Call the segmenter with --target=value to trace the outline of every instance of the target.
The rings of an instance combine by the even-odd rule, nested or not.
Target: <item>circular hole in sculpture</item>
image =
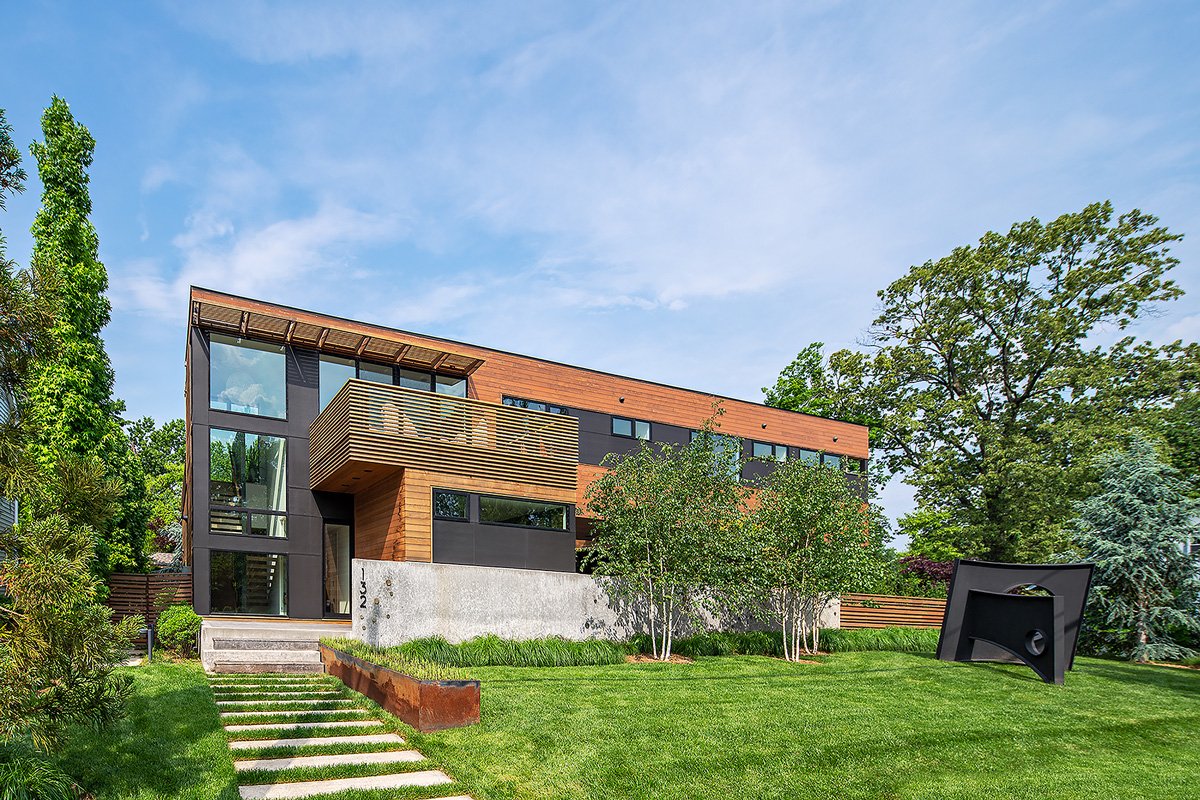
[[[1055,594],[1043,586],[1033,583],[1024,583],[1009,588],[1005,593],[1026,596],[1052,596]]]

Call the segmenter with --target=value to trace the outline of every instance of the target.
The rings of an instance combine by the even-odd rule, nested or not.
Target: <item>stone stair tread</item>
[[[414,750],[390,751],[344,754],[289,757],[285,758],[253,759],[235,762],[235,771],[262,770],[274,771],[294,768],[339,766],[351,764],[388,764],[423,761],[425,756]]]
[[[271,714],[285,716],[299,716],[307,714],[323,715],[338,714],[369,714],[368,709],[348,708],[340,709],[274,709],[243,711],[231,711],[219,712],[222,718],[229,717]]]
[[[319,703],[323,704],[346,705],[352,704],[354,700],[342,698],[343,699],[269,699],[257,700],[251,699],[229,700],[221,700],[215,701],[218,706],[267,705],[278,706],[294,706],[298,704],[314,704]]]
[[[253,701],[259,698],[266,699],[283,698],[320,700],[324,697],[333,696],[341,696],[341,692],[334,690],[325,690],[309,692],[268,692],[260,691],[231,691],[213,693],[219,698],[237,696],[244,701]]]
[[[263,662],[280,663],[285,662],[308,663],[321,663],[320,652],[315,648],[310,650],[244,649],[210,649],[206,654],[208,659],[215,663],[227,662],[254,663]]]
[[[361,720],[345,720],[317,722],[269,723],[239,724],[225,725],[224,730],[231,733],[236,732],[274,729],[283,730],[324,729],[367,726],[380,726],[384,723],[376,720],[365,719]]]
[[[395,789],[418,786],[435,786],[454,782],[440,769],[386,775],[318,781],[242,786],[238,788],[242,800],[281,800],[285,798],[301,798],[352,790]]]
[[[403,744],[405,739],[394,733],[370,734],[343,736],[328,736],[276,739],[236,740],[230,742],[230,748],[234,750],[255,749],[273,747],[292,747],[317,746],[335,744]]]

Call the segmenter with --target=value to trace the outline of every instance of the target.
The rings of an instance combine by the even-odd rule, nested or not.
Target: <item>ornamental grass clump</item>
[[[395,648],[380,648],[354,639],[325,637],[320,640],[322,644],[360,659],[404,674],[421,681],[463,680],[468,678],[462,671],[446,665],[404,655]]]
[[[623,663],[628,651],[624,644],[603,640],[572,641],[558,637],[524,640],[508,640],[490,634],[458,644],[452,644],[440,637],[418,639],[389,649],[407,657],[460,667],[493,666],[541,667],[590,666]]]
[[[825,650],[831,653],[859,651],[932,652],[936,651],[940,630],[930,628],[888,627],[881,629],[827,629],[822,632],[822,643]]]

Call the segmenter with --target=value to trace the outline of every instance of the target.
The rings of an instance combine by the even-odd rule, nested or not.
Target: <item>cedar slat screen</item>
[[[575,490],[577,481],[578,447],[578,421],[571,417],[353,379],[342,388],[310,427],[310,487],[344,492],[348,488],[334,473],[351,462],[431,471]]]
[[[893,626],[938,628],[942,625],[946,600],[938,598],[907,597],[861,594],[846,594],[841,597],[841,628],[881,628]]]
[[[141,615],[148,625],[155,625],[160,613],[171,605],[191,605],[193,600],[192,585],[192,575],[187,573],[157,573],[145,574],[113,573],[108,579],[109,596],[105,604],[114,611],[113,620],[120,620],[130,616]],[[145,642],[143,636],[139,641]]]

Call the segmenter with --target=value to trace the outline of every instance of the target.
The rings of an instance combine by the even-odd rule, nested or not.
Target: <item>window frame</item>
[[[209,410],[227,414],[233,414],[255,419],[264,419],[288,421],[290,391],[287,370],[289,350],[287,345],[262,341],[247,336],[233,335],[217,331],[207,331],[206,343],[207,341]],[[279,355],[283,356],[283,415],[279,416],[248,411],[239,411],[214,405],[213,382],[214,361],[213,352],[214,343],[223,346],[241,347],[243,342],[250,342],[267,347],[280,347]],[[263,349],[250,347],[249,349],[257,349],[261,352],[271,352]],[[213,337],[219,337],[215,343]]]
[[[471,522],[471,493],[461,490],[454,489],[434,488],[431,493],[431,514],[433,519],[438,520],[444,520],[456,522]],[[439,494],[450,494],[462,497],[464,501],[464,515],[460,517],[458,516],[448,516],[437,513],[436,496]]]
[[[776,463],[785,463],[791,459],[790,454],[790,448],[788,445],[752,440],[751,443],[751,457],[753,458]],[[761,446],[770,448],[771,452],[769,455],[760,456],[755,453],[755,449]],[[781,448],[783,452],[783,457],[779,458],[779,452]]]
[[[290,541],[288,502],[288,437],[286,436],[232,429],[216,426],[209,426],[208,507],[208,532],[210,536],[222,536],[241,537],[254,540],[279,541]],[[245,505],[223,505],[214,503],[212,494],[213,476],[213,466],[211,456],[214,432],[220,432],[275,439],[281,440],[283,448],[282,460],[283,466],[282,484],[283,509],[275,509]],[[213,532],[212,527],[212,511],[225,512],[231,516],[235,514],[243,520],[243,532],[238,533],[226,532]],[[258,535],[250,532],[253,528],[253,519],[255,515],[282,518],[284,536]]]
[[[491,526],[554,532],[566,534],[571,534],[570,528],[571,520],[571,504],[529,498],[523,498],[479,493],[477,496],[479,500],[479,517],[478,524]],[[564,513],[563,522],[563,527],[559,528],[504,522],[490,521],[483,519],[483,509],[484,501],[489,499],[511,501],[561,507]]]
[[[527,410],[553,414],[570,416],[570,411],[568,407],[541,401],[506,395],[502,395],[502,405]],[[531,405],[539,405],[544,408],[532,408]]]
[[[653,424],[651,421],[617,415],[610,415],[610,435],[620,438],[630,439],[649,442],[653,441]],[[618,433],[613,429],[618,421],[629,422],[631,433],[627,434]],[[644,438],[637,435],[638,425],[645,425],[647,434]]]

